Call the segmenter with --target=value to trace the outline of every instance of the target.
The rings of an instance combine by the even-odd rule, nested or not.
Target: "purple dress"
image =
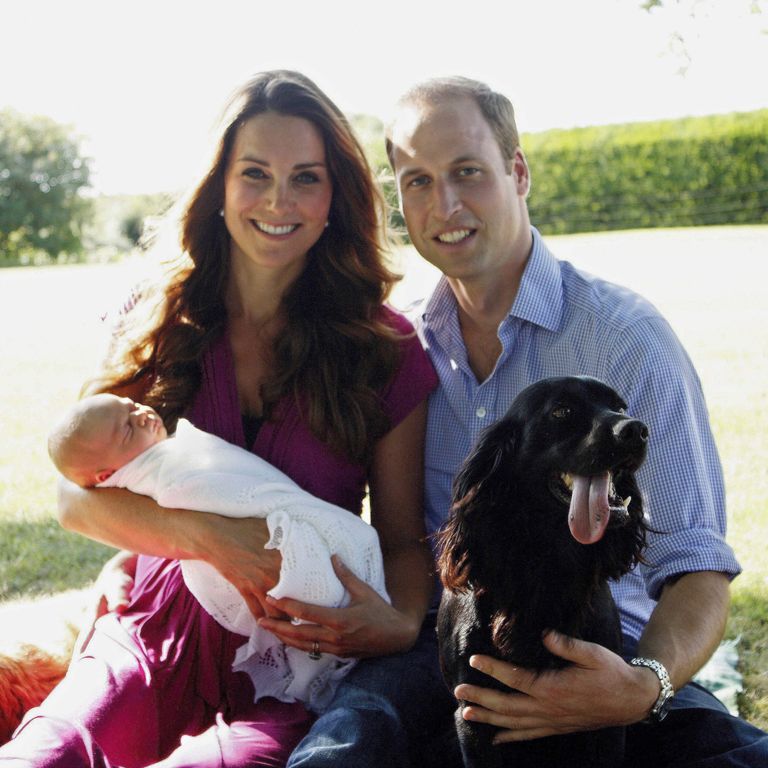
[[[42,767],[119,766],[123,768],[199,766],[281,766],[312,723],[312,717],[300,703],[286,704],[269,698],[253,703],[254,691],[248,675],[231,671],[235,651],[246,639],[224,629],[205,612],[185,587],[178,561],[140,555],[131,604],[123,614],[102,617],[85,652],[73,662],[66,678],[40,707],[30,711],[11,742],[0,749],[0,764]],[[289,398],[277,405],[274,420],[263,423],[250,450],[278,467],[308,492],[359,514],[367,480],[366,468],[335,453],[313,436]],[[194,425],[242,447],[246,447],[236,387],[233,358],[226,334],[213,343],[204,356],[202,384],[187,417]],[[402,342],[403,359],[396,375],[382,396],[383,407],[393,428],[436,387],[436,376],[415,334]],[[405,335],[413,330],[406,319],[386,309],[387,322]]]

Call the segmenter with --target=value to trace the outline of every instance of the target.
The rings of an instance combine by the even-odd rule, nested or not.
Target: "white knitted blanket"
[[[265,517],[271,537],[265,548],[279,549],[283,558],[278,584],[268,593],[277,598],[288,597],[324,606],[343,607],[350,597],[334,573],[330,557],[337,553],[348,568],[389,602],[385,584],[382,558],[377,532],[353,513],[314,497],[273,466],[253,454],[199,429],[181,418],[174,436],[153,446],[110,477],[99,487],[121,487],[154,498],[160,506],[210,512],[233,517]],[[253,681],[257,700],[268,695],[283,701],[299,700],[318,713],[330,700],[340,680],[356,661],[325,654],[317,661],[310,659],[307,653],[284,645],[272,634],[259,627],[236,588],[205,562],[186,560],[180,563],[186,584],[205,610],[228,630],[247,636],[249,641],[236,652],[233,669],[246,672]]]

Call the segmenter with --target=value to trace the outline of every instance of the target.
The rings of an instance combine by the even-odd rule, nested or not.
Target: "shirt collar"
[[[532,323],[556,332],[561,326],[563,310],[563,288],[559,262],[550,252],[537,229],[531,227],[533,238],[532,249],[525,268],[519,289],[508,316]],[[438,282],[431,295],[424,304],[421,319],[424,330],[434,333],[441,341],[447,340],[448,336],[443,337],[442,329],[452,337],[459,333],[456,299],[444,275]]]
[[[547,247],[538,231],[532,227],[533,241],[532,250],[525,268],[519,289],[509,315],[540,326],[551,331],[558,331],[561,325],[563,312],[563,288],[560,264]]]

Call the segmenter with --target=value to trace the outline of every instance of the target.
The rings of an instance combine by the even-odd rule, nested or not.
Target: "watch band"
[[[656,675],[659,680],[660,686],[660,692],[656,701],[649,712],[648,719],[653,722],[659,722],[665,718],[668,711],[670,702],[675,693],[668,672],[662,663],[654,659],[642,657],[636,657],[630,660],[630,664],[634,666],[642,666],[651,669]]]

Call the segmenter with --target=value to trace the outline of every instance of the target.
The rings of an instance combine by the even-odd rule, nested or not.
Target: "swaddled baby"
[[[160,417],[152,408],[112,394],[100,394],[85,398],[66,413],[49,437],[49,454],[62,475],[84,487],[122,487],[153,498],[162,507],[191,509],[236,517],[260,517],[266,519],[271,537],[265,547],[279,549],[282,556],[280,579],[269,594],[277,598],[286,597],[330,607],[345,606],[349,596],[333,570],[330,557],[336,553],[350,570],[387,599],[382,558],[376,530],[352,513],[309,494],[282,472],[254,454],[203,431],[182,418],[170,439]],[[253,681],[257,699],[270,695],[283,701],[300,700],[317,712],[330,700],[338,683],[356,661],[325,654],[319,659],[286,645],[258,625],[236,588],[205,562],[186,560],[181,565],[186,585],[207,611],[228,630],[247,636],[249,641],[236,652],[233,669],[246,672]]]

